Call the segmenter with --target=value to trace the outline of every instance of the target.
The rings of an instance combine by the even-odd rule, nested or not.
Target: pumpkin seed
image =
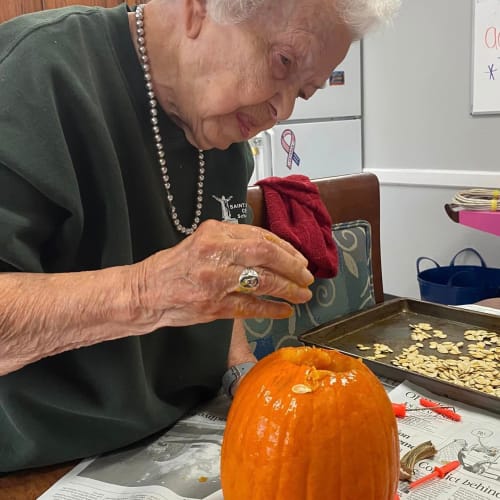
[[[296,394],[304,394],[313,392],[312,388],[304,384],[297,384],[292,387],[292,392]]]

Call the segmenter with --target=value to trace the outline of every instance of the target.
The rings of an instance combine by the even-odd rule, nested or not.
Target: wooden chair
[[[377,303],[382,302],[384,298],[381,270],[380,239],[379,183],[375,175],[367,173],[357,174],[323,179],[315,181],[319,189],[322,198],[331,216],[333,223],[358,220],[364,220],[369,222],[371,226],[371,249],[374,295]],[[34,500],[44,492],[73,467],[79,462],[72,463],[19,472],[0,478],[0,498],[12,500]],[[259,187],[250,187],[248,195],[248,200],[254,215],[253,224],[262,225],[265,217],[265,206],[263,201],[262,192]]]
[[[384,298],[381,265],[380,240],[380,202],[378,178],[374,174],[368,173],[355,174],[335,177],[325,178],[314,181],[318,188],[322,199],[331,217],[334,224],[344,222],[358,220],[364,220],[369,222],[371,226],[371,244],[374,293],[376,303],[382,302]],[[265,219],[265,207],[261,189],[257,186],[252,186],[248,192],[248,201],[254,214],[253,224],[261,226]]]

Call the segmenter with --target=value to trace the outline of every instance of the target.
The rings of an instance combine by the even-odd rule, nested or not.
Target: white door
[[[341,117],[357,117],[361,116],[361,65],[360,42],[355,42],[350,48],[345,58],[334,71],[323,89],[318,90],[309,100],[297,99],[295,106],[294,111],[288,120],[308,120],[320,118]]]
[[[271,151],[271,144],[269,131],[264,131],[249,140],[249,142],[252,152],[254,160],[254,171],[249,183],[250,186],[255,184],[255,182],[271,175],[271,164],[272,160]]]
[[[303,174],[312,179],[362,172],[361,119],[320,122],[280,124],[265,132],[271,149],[271,167],[269,175],[280,176],[285,176],[293,174]],[[265,151],[262,158],[266,158]],[[269,164],[266,171],[269,172]]]

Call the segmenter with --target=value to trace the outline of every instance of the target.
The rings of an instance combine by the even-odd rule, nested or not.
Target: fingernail
[[[288,318],[294,314],[294,309],[292,305],[284,302],[282,303],[281,303],[279,308],[275,310],[271,313],[267,312],[263,317],[265,317],[275,319],[284,319]]]
[[[306,257],[305,258],[302,254],[299,256],[302,264],[306,267],[308,266],[308,261]]]
[[[294,308],[291,306],[290,305],[287,309],[283,308],[283,312],[279,314],[276,318],[277,319],[285,319],[291,317],[294,313]]]
[[[304,303],[309,301],[312,297],[312,293],[310,289],[308,288],[298,287],[294,287],[292,295],[293,295],[293,297],[292,301],[295,303]]]
[[[314,281],[314,277],[312,273],[307,269],[304,269],[302,273],[302,283],[300,284],[305,284],[303,285],[307,286],[311,285]]]

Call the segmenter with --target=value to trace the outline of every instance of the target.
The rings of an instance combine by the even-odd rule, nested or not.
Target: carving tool
[[[403,418],[406,416],[406,412],[413,411],[419,411],[432,410],[440,413],[442,412],[437,410],[449,411],[455,415],[458,415],[453,411],[455,407],[449,406],[442,406],[437,403],[433,403],[431,406],[421,405],[426,407],[424,408],[407,408],[405,403],[392,403],[394,415],[399,418]],[[461,418],[458,416],[458,421]],[[456,417],[452,419],[457,420]]]
[[[460,461],[456,460],[447,463],[440,467],[436,466],[433,472],[418,479],[410,483],[405,490],[405,492],[409,492],[410,490],[435,478],[444,478],[446,475],[460,466]]]
[[[420,398],[420,404],[424,407],[433,411],[454,421],[461,421],[461,416],[455,412],[453,407],[448,407],[442,406],[437,403],[430,400],[424,398]]]

